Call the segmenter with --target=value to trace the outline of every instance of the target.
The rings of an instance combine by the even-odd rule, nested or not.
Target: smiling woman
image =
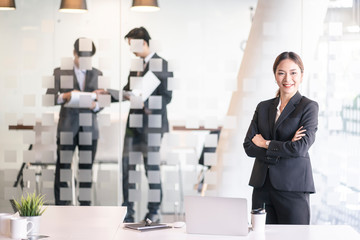
[[[275,77],[277,83],[279,87],[277,94],[278,97],[282,91],[282,97],[288,96],[291,98],[296,92],[298,90],[299,86],[302,82],[303,78],[304,67],[301,59],[296,53],[292,52],[284,52],[278,56],[275,61],[273,66],[273,70]],[[287,106],[284,102],[283,107]]]
[[[265,203],[267,214],[266,224],[310,224],[309,194],[315,192],[311,165],[308,150],[314,142],[318,121],[318,103],[300,95],[298,91],[299,86],[302,81],[304,68],[300,57],[292,52],[283,52],[276,59],[273,66],[274,75],[279,88],[277,97],[260,103],[257,107],[244,142],[244,147],[248,156],[255,157],[255,160],[249,184],[254,187],[252,198],[252,209],[261,208]]]

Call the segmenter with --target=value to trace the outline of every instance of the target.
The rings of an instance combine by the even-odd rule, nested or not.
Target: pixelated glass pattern
[[[54,95],[52,94],[45,94],[47,95],[43,95],[42,98],[42,106],[46,107],[49,106],[54,106]]]
[[[98,76],[98,88],[101,89],[105,89],[110,88],[110,81],[111,81],[110,77]]]
[[[134,95],[130,96],[130,108],[133,109],[141,109],[143,108],[143,104],[142,97],[140,96],[132,96]]]
[[[60,132],[60,144],[63,145],[73,145],[73,133],[71,132]]]
[[[149,189],[148,192],[148,202],[160,202],[160,190],[158,189]]]
[[[147,160],[149,165],[160,165],[161,156],[160,152],[148,152],[148,160]]]
[[[92,162],[92,151],[82,150],[80,150],[79,153],[79,163],[82,164],[91,164]]]
[[[80,132],[79,135],[79,144],[82,145],[92,145],[92,132]]]
[[[130,51],[134,52],[135,53],[139,53],[143,52],[143,50],[144,40],[142,39],[130,39]]]
[[[4,161],[7,163],[15,163],[17,159],[17,152],[13,150],[5,150],[4,153]]]
[[[82,108],[91,108],[92,106],[92,101],[93,103],[92,96],[88,95],[80,95],[79,100],[79,107]]]
[[[73,151],[69,150],[61,150],[60,153],[60,163],[63,164],[71,164],[72,162],[73,155]]]
[[[92,182],[92,170],[90,169],[79,169],[78,173],[78,177],[77,177],[79,181],[80,182]]]
[[[215,153],[206,153],[205,151],[204,156],[204,165],[209,166],[216,166],[217,162],[217,154]]]
[[[36,136],[35,131],[28,131],[30,130],[27,131],[22,133],[23,135],[23,143],[26,144],[35,144]]]
[[[24,113],[23,116],[23,125],[32,126],[34,126],[36,122],[36,117],[34,113]]]
[[[103,108],[105,107],[109,107],[111,103],[111,96],[107,94],[100,94],[99,96],[98,94],[98,99],[99,107]]]
[[[46,89],[49,88],[54,88],[54,82],[55,84],[54,77],[55,76],[43,76],[42,79],[42,87]]]
[[[74,82],[73,75],[61,75],[60,78],[60,88],[63,89],[72,89],[74,88],[74,84],[73,84]]]
[[[143,115],[141,114],[130,114],[129,117],[129,127],[134,128],[142,128],[143,126]]]
[[[71,201],[72,199],[72,188],[68,187],[69,188],[60,188],[60,200],[63,201]]]
[[[42,126],[53,126],[55,122],[54,118],[54,114],[52,113],[43,113],[42,115],[41,122]]]
[[[92,126],[92,114],[90,113],[80,113],[79,116],[79,125],[82,126]]]
[[[151,184],[159,184],[161,182],[160,171],[156,171],[150,170],[148,172],[148,182]]]
[[[152,58],[151,60],[150,58],[149,65],[149,70],[153,72],[161,72],[163,71],[162,66],[163,60],[160,58]]]
[[[23,102],[23,106],[28,107],[34,107],[36,103],[36,96],[33,94],[27,94],[29,95],[24,95]]]
[[[137,164],[141,164],[143,161],[143,156],[142,152],[129,152],[129,164],[133,165]]]
[[[72,170],[70,169],[60,169],[60,181],[63,182],[70,182],[72,179]]]
[[[207,136],[206,134],[205,141],[205,147],[213,148],[217,147],[218,137],[218,135],[216,134],[208,134]]]
[[[91,52],[92,50],[92,40],[87,38],[80,38],[79,41],[79,51],[81,52],[85,51],[86,52]]]
[[[143,84],[142,82],[143,78],[141,77],[130,77],[130,90],[142,90],[143,88]]]
[[[142,59],[135,58],[137,59],[131,59],[131,62],[130,71],[138,72],[142,72],[144,70],[144,66],[143,61]]]
[[[132,202],[140,202],[141,200],[141,191],[136,189],[129,189],[129,201]]]
[[[150,96],[149,99],[149,109],[162,109],[162,96]]]
[[[79,57],[79,69],[84,70],[92,70],[92,57]]]
[[[151,128],[161,128],[162,126],[162,115],[160,114],[152,114],[148,115],[148,127]]]
[[[66,58],[61,58],[61,62],[60,69],[63,70],[72,70],[74,65],[73,60],[71,57],[64,57]]]
[[[129,183],[141,183],[141,172],[139,171],[130,170],[129,173]]]
[[[148,146],[155,147],[160,147],[161,143],[161,134],[159,133],[149,133],[148,136]]]
[[[91,188],[79,188],[79,201],[91,201]]]

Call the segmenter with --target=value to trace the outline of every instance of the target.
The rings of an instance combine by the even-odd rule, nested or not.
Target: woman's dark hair
[[[143,39],[148,45],[149,47],[149,41],[151,38],[147,30],[143,27],[138,27],[140,28],[135,28],[131,30],[128,34],[125,35],[124,39],[130,38],[133,39]]]
[[[276,70],[281,61],[286,60],[284,59],[289,59],[296,63],[299,67],[302,74],[304,71],[304,66],[302,61],[299,55],[293,52],[284,52],[277,56],[277,57],[274,62],[273,67],[273,72],[275,76]],[[280,96],[280,90],[278,90],[276,95],[277,97]]]
[[[79,45],[80,39],[87,39],[85,38],[79,38],[75,41],[74,46],[74,50],[79,57],[89,57],[93,56],[96,52],[96,48],[93,42],[94,41],[90,41],[92,42],[92,50],[90,51],[80,51],[80,49]]]

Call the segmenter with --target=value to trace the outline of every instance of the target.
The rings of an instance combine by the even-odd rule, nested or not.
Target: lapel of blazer
[[[301,95],[298,91],[290,100],[288,104],[286,106],[281,114],[275,124],[274,131],[274,135],[275,137],[276,130],[279,126],[294,110],[296,106],[299,102],[300,101],[302,96]]]
[[[279,97],[275,98],[270,107],[269,112],[269,128],[271,132],[271,138],[275,138],[274,137],[275,130],[274,132],[275,119],[277,111],[277,107],[279,103]]]

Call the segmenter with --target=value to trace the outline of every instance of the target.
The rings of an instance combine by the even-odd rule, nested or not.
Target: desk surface
[[[334,240],[344,239],[345,240],[360,240],[360,234],[349,226],[333,225],[312,225],[308,226],[294,225],[267,225],[264,233],[251,232],[246,236],[224,236],[208,235],[186,234],[185,228],[179,229],[173,229],[159,230],[147,232],[138,232],[130,230],[119,229],[114,239],[119,240],[125,239],[130,240],[208,240],[234,240],[236,239],[263,240]]]
[[[292,225],[267,225],[264,233],[260,233],[250,232],[248,236],[241,237],[208,235],[186,234],[186,228],[175,229],[155,230],[154,231],[142,232],[124,229],[122,221],[125,218],[126,208],[122,207],[89,207],[69,206],[65,207],[55,206],[49,206],[41,218],[40,234],[51,236],[47,238],[43,240],[138,240],[231,240],[239,239],[262,240],[335,240],[343,239],[346,240],[360,240],[360,235],[354,229],[348,226],[334,225],[312,225],[308,226]],[[8,240],[11,238],[0,236],[0,240]]]

